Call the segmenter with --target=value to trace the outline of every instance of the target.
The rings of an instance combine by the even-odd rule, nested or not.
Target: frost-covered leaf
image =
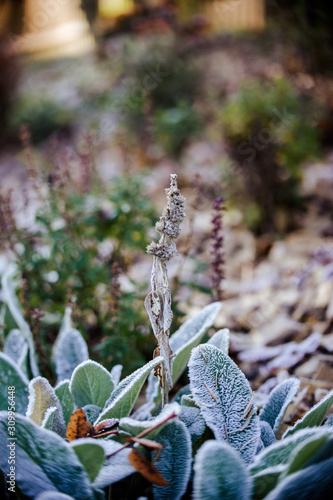
[[[22,351],[27,343],[26,339],[22,333],[19,329],[12,329],[8,334],[5,341],[4,348],[4,353],[8,356],[15,362],[17,363],[20,358]]]
[[[191,436],[192,444],[200,438],[204,432],[206,428],[206,424],[204,419],[201,414],[200,409],[195,407],[183,406],[181,408],[180,419],[186,426]]]
[[[299,444],[296,448],[291,454],[288,462],[288,466],[285,471],[284,476],[289,475],[307,466],[308,463],[317,457],[320,462],[318,453],[324,446],[329,440],[330,456],[326,456],[322,459],[331,458],[332,454],[332,439],[333,433],[327,431],[326,433],[320,428],[320,432],[309,438],[304,442]]]
[[[187,394],[189,395],[183,395],[181,399],[181,405],[187,407],[192,407],[199,408],[194,399],[192,394]]]
[[[225,328],[218,331],[211,337],[207,343],[213,345],[221,350],[224,354],[228,354],[229,350],[230,333],[229,329]]]
[[[229,445],[220,441],[215,441],[211,440],[204,443],[199,450],[196,456],[194,468],[195,473],[194,478],[194,492],[193,496],[194,500],[250,500],[252,487],[251,480],[244,463],[237,452]]]
[[[325,442],[321,448],[316,451],[316,452],[307,463],[306,466],[315,464],[325,460],[333,457],[333,433],[330,438]]]
[[[102,408],[99,407],[95,405],[87,405],[82,408],[82,409],[86,415],[87,421],[91,423],[96,421],[98,417],[101,412]]]
[[[35,499],[38,500],[73,500],[73,497],[62,493],[51,491],[47,491],[42,493]]]
[[[74,402],[72,394],[70,393],[69,386],[70,380],[64,380],[58,384],[55,388],[55,393],[60,403],[62,410],[65,423],[66,427],[72,414],[74,410]]]
[[[121,364],[116,364],[111,370],[110,375],[111,373],[111,378],[114,384],[114,388],[116,388],[120,381],[122,371],[123,367]]]
[[[55,365],[55,369],[57,377],[57,383],[58,383],[65,379],[70,379],[75,368],[80,364],[89,359],[89,357],[87,345],[80,332],[73,328],[62,328],[60,331],[53,348],[52,355],[52,359]]]
[[[132,436],[136,436],[140,433],[148,429],[153,427],[158,426],[146,435],[145,437],[150,439],[154,439],[164,427],[172,422],[171,415],[175,414],[175,418],[180,414],[181,410],[180,405],[176,403],[172,403],[165,406],[158,416],[149,420],[143,421],[136,420],[132,418],[127,417],[120,420],[119,425],[119,429],[131,435]],[[166,419],[168,421],[163,423]]]
[[[54,418],[56,411],[57,413],[57,407],[55,406],[51,407],[49,407],[45,412],[44,417],[42,422],[41,427],[52,431]]]
[[[103,366],[96,362],[91,360],[87,360],[76,367],[72,375],[69,388],[77,407],[82,407],[86,405],[95,405],[101,408],[103,408],[106,402],[110,397],[114,388],[114,385],[110,374]]]
[[[192,349],[200,343],[207,331],[213,324],[221,309],[222,304],[217,302],[204,307],[196,316],[187,320],[170,338],[170,346],[175,356],[173,363],[172,373],[173,385],[175,384],[185,369],[189,360]],[[146,407],[149,412],[157,408],[161,400],[161,392],[159,386],[158,379],[152,373],[149,377],[146,395],[147,402]]]
[[[191,471],[192,454],[191,445],[191,439],[186,427],[182,422],[175,420],[169,425],[164,427],[161,432],[160,431],[155,440],[164,446],[158,459],[154,464],[158,470],[170,485],[162,487],[158,486],[153,486],[153,492],[154,500],[170,500],[168,499],[179,500],[183,496],[186,491]],[[156,457],[156,452],[153,452],[151,456]]]
[[[270,446],[275,440],[275,436],[272,428],[269,424],[269,423],[263,420],[260,420],[261,438],[264,447]]]
[[[3,300],[6,304],[12,316],[25,339],[28,345],[29,350],[28,354],[29,366],[29,370],[32,376],[34,377],[38,376],[39,372],[35,357],[35,350],[32,332],[27,322],[25,321],[22,310],[15,292],[15,287],[13,283],[13,279],[17,271],[15,264],[10,264],[4,273],[1,280],[3,296]]]
[[[331,414],[329,418],[326,421],[324,425],[326,426],[333,427],[333,414]]]
[[[257,451],[256,449],[256,454],[257,454],[263,450],[264,446],[264,444],[261,438],[260,438],[258,442]],[[268,425],[267,422],[266,424]],[[262,427],[261,430],[262,432]]]
[[[47,410],[52,407],[56,407],[58,411],[54,414],[52,430],[64,438],[66,434],[66,426],[64,420],[60,403],[56,395],[54,390],[46,379],[39,376],[30,381],[29,388],[29,402],[26,416],[29,418],[39,426],[41,426]]]
[[[15,404],[15,408],[16,412],[25,414],[27,408],[28,402],[29,389],[28,388],[29,382],[27,378],[14,362],[13,360],[6,355],[0,352],[0,410],[7,410],[9,405],[8,404],[9,387],[15,387],[15,392],[14,396]]]
[[[278,482],[282,472],[285,470],[286,466],[284,465],[277,465],[263,470],[252,476],[253,486],[253,492],[252,496],[253,500],[259,500],[265,498],[268,493],[274,488]]]
[[[33,421],[17,413],[16,418],[15,440],[16,468],[16,485],[28,497],[35,498],[44,491],[58,491],[72,496],[78,500],[93,500],[94,496],[88,477],[82,465],[70,445],[55,433],[39,427]],[[6,475],[9,471],[8,456],[8,421],[7,412],[0,412],[0,468]]]
[[[330,431],[326,428],[320,429],[309,429],[311,428],[301,430],[290,436],[282,440],[276,441],[276,442],[259,453],[255,458],[249,469],[251,474],[255,474],[264,469],[280,465],[287,464],[288,461],[292,452],[303,442],[314,436],[320,437],[321,433],[325,434]]]
[[[107,459],[93,484],[93,487],[104,488],[123,479],[136,471],[129,463],[128,456],[131,450],[126,448],[118,452],[123,446],[123,444],[110,440],[101,439],[100,442],[102,445],[107,456],[117,451],[117,453],[111,457]]]
[[[289,427],[285,433],[284,432],[283,438],[289,436],[302,429],[320,426],[333,403],[333,391],[331,391],[325,396],[305,414],[302,418],[297,421],[293,427]]]
[[[333,466],[333,457],[320,463],[308,467],[286,477],[283,481],[279,482],[275,489],[264,499],[266,500],[300,500],[328,499],[332,497],[333,483],[333,476],[332,472]]]
[[[105,452],[103,447],[100,443],[95,440],[91,438],[83,438],[85,439],[80,439],[70,442],[70,445],[75,452],[86,471],[91,482],[95,480],[103,465],[105,458]]]
[[[183,395],[188,395],[191,393],[190,386],[188,383],[187,385],[183,386],[175,395],[172,400],[172,402],[182,403],[181,402],[181,400]]]
[[[271,392],[267,401],[260,413],[260,420],[265,421],[270,425],[276,435],[279,430],[281,424],[286,410],[296,393],[299,387],[299,380],[294,378],[290,378],[277,385]]]
[[[232,360],[215,346],[206,344],[195,348],[192,352],[189,364],[189,373],[191,390],[195,401],[200,408],[207,425],[214,433],[216,439],[226,441],[238,451],[247,463],[251,462],[256,452],[260,436],[259,420],[253,402],[252,392],[249,383],[243,374]]]
[[[4,348],[4,353],[8,355],[17,365],[28,378],[29,376],[28,368],[29,366],[28,362],[28,358],[29,350],[27,340],[19,329],[12,329],[8,334],[5,341]]]
[[[112,393],[108,401],[106,402],[104,411],[100,415],[95,425],[104,420],[110,418],[122,418],[128,416],[131,412],[136,400],[147,377],[154,368],[164,360],[160,355],[122,380]]]
[[[212,326],[221,309],[222,304],[218,302],[205,306],[195,317],[188,320],[170,337],[170,346],[175,356],[173,363],[173,383],[175,384],[185,369],[188,363],[192,349],[200,343],[208,329]]]
[[[72,321],[72,307],[68,306],[66,306],[65,311],[61,324],[59,331],[59,334],[66,330],[71,330],[69,329],[73,328]]]

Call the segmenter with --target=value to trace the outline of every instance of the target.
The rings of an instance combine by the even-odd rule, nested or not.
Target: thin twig
[[[245,429],[248,424],[251,417],[255,411],[255,409],[253,409],[248,416],[245,422],[241,428],[230,432],[229,434],[230,434],[234,433],[239,432]]]
[[[204,359],[206,363],[208,362],[202,350],[201,345],[199,345],[199,348]]]
[[[254,395],[254,392],[252,392],[251,398],[249,403],[244,411],[244,412],[240,419],[241,420],[247,415],[251,408]]]
[[[172,414],[167,417],[167,418],[151,427],[150,428],[143,431],[136,436],[136,438],[141,438],[145,436],[160,426],[164,424],[170,420],[177,417],[177,413],[172,413]],[[119,452],[128,447],[134,443],[128,442],[120,448],[114,452],[106,456],[106,459],[108,459]]]
[[[217,403],[217,399],[213,393],[209,388],[207,384],[205,383],[207,382],[203,382],[205,386],[209,392],[210,394]]]

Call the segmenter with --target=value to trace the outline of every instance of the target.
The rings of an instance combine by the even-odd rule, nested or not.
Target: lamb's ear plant
[[[276,436],[278,432],[286,410],[296,393],[299,387],[299,381],[294,378],[289,378],[274,388],[271,393],[266,403],[260,413],[260,420],[268,423]]]
[[[256,408],[254,404],[252,391],[248,382],[244,375],[233,361],[219,349],[213,345],[205,344],[193,349],[189,365],[190,387],[196,403],[200,408],[207,425],[213,432],[217,441],[225,441],[235,448],[246,463],[251,463],[256,453],[260,437],[260,426]]]
[[[191,472],[192,455],[191,438],[187,427],[180,420],[176,420],[164,428],[157,435],[156,440],[163,445],[163,447],[159,457],[155,463],[156,467],[162,474],[169,483],[166,487],[153,486],[153,494],[155,500],[167,500],[169,499],[180,500],[185,493],[187,488]],[[153,458],[156,458],[156,452],[153,452]]]
[[[215,303],[205,307],[193,318],[188,319],[169,339],[170,301],[166,278],[166,264],[155,255],[153,281],[158,267],[161,272],[162,284],[156,281],[148,299],[151,305],[150,314],[160,347],[160,354],[120,381],[121,365],[116,365],[110,371],[98,363],[87,358],[87,347],[80,333],[73,328],[68,309],[55,347],[53,357],[58,383],[54,388],[45,377],[32,373],[34,349],[30,347],[32,338],[17,301],[13,300],[7,280],[6,303],[19,327],[4,340],[5,353],[0,353],[0,494],[7,495],[7,479],[10,472],[8,443],[15,443],[15,499],[55,500],[59,499],[94,500],[148,496],[156,500],[180,500],[191,495],[196,500],[218,500],[223,497],[231,500],[272,500],[326,498],[332,487],[333,433],[332,416],[321,426],[333,403],[332,390],[279,438],[279,431],[289,404],[295,395],[299,382],[292,377],[276,387],[259,413],[255,405],[255,397],[245,376],[228,355],[229,333],[227,329],[218,331],[205,344],[205,335],[219,313],[221,304]],[[176,394],[173,402],[158,410],[171,386],[188,366],[190,383]],[[133,411],[142,388],[148,377],[148,402]],[[174,249],[171,238],[152,246],[168,251]],[[173,176],[168,196],[175,200],[180,195]],[[167,228],[168,208],[159,223]],[[26,344],[29,353],[23,362]],[[11,425],[15,409],[15,426]],[[14,352],[17,338],[17,358]]]
[[[186,369],[191,353],[192,349],[198,345],[202,341],[206,334],[208,329],[212,326],[221,309],[221,303],[214,303],[205,307],[192,318],[189,318],[170,338],[170,346],[174,354],[172,379],[174,385]],[[148,418],[152,413],[158,409],[162,399],[161,390],[159,386],[158,379],[151,373],[148,380],[148,384],[146,392],[146,402],[136,413],[141,418]]]
[[[66,428],[62,410],[58,397],[56,395],[54,390],[46,379],[39,376],[30,381],[29,388],[29,402],[26,414],[27,417],[41,427],[45,427],[47,423],[53,431],[65,438],[66,433]],[[52,425],[50,422],[50,410],[52,410]]]
[[[23,369],[27,374],[30,379],[30,375],[34,377],[39,375],[39,372],[35,356],[35,348],[33,336],[30,328],[25,319],[15,291],[14,277],[16,273],[16,267],[14,264],[10,264],[4,273],[1,281],[3,300],[17,325],[21,335],[19,342],[21,346],[21,350],[19,364],[23,365]],[[25,359],[22,359],[22,350],[26,351]],[[17,331],[16,339],[19,335]]]
[[[12,360],[16,362],[17,366],[23,371],[26,376],[29,376],[28,369],[28,354],[29,350],[28,345],[21,332],[19,329],[12,329],[8,334],[5,340],[4,347],[4,353],[8,355]]]
[[[55,343],[53,347],[52,358],[55,368],[58,384],[63,380],[70,378],[75,368],[81,363],[89,359],[88,349],[85,341],[79,331],[72,327],[71,318],[72,311],[70,307],[66,307],[63,323]]]
[[[194,492],[193,496],[195,500],[209,500],[221,498],[228,500],[251,500],[252,481],[245,464],[238,453],[230,446],[220,441],[209,440],[202,446],[197,454],[195,465]]]
[[[0,353],[0,410],[7,411],[8,403],[8,387],[13,387],[16,395],[15,407],[17,412],[24,413],[27,407],[29,391],[28,389],[29,381],[25,375],[10,357],[3,353]]]

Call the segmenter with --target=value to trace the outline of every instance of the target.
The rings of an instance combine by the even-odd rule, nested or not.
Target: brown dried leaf
[[[153,440],[145,438],[132,437],[128,437],[124,440],[127,441],[129,441],[136,442],[145,447],[150,448],[156,450],[158,450],[163,448],[163,445]]]
[[[95,427],[95,430],[96,434],[108,432],[109,431],[116,427],[119,423],[119,420],[117,419],[108,419],[103,421]]]
[[[158,486],[167,486],[169,483],[160,473],[154,465],[150,462],[135,448],[133,448],[130,453],[128,457],[130,464],[143,476],[152,483]]]
[[[94,426],[88,422],[85,414],[83,410],[79,407],[71,416],[67,428],[66,437],[68,441],[70,441],[81,438],[94,436],[95,432]]]

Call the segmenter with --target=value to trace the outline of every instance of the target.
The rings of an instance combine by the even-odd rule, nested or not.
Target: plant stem
[[[151,427],[150,428],[143,431],[136,436],[136,438],[141,438],[145,436],[160,426],[164,424],[170,420],[176,418],[177,414],[175,413],[170,414],[167,418]],[[129,446],[134,444],[132,442],[128,442],[116,451],[106,456],[106,459],[108,459],[121,451]]]

